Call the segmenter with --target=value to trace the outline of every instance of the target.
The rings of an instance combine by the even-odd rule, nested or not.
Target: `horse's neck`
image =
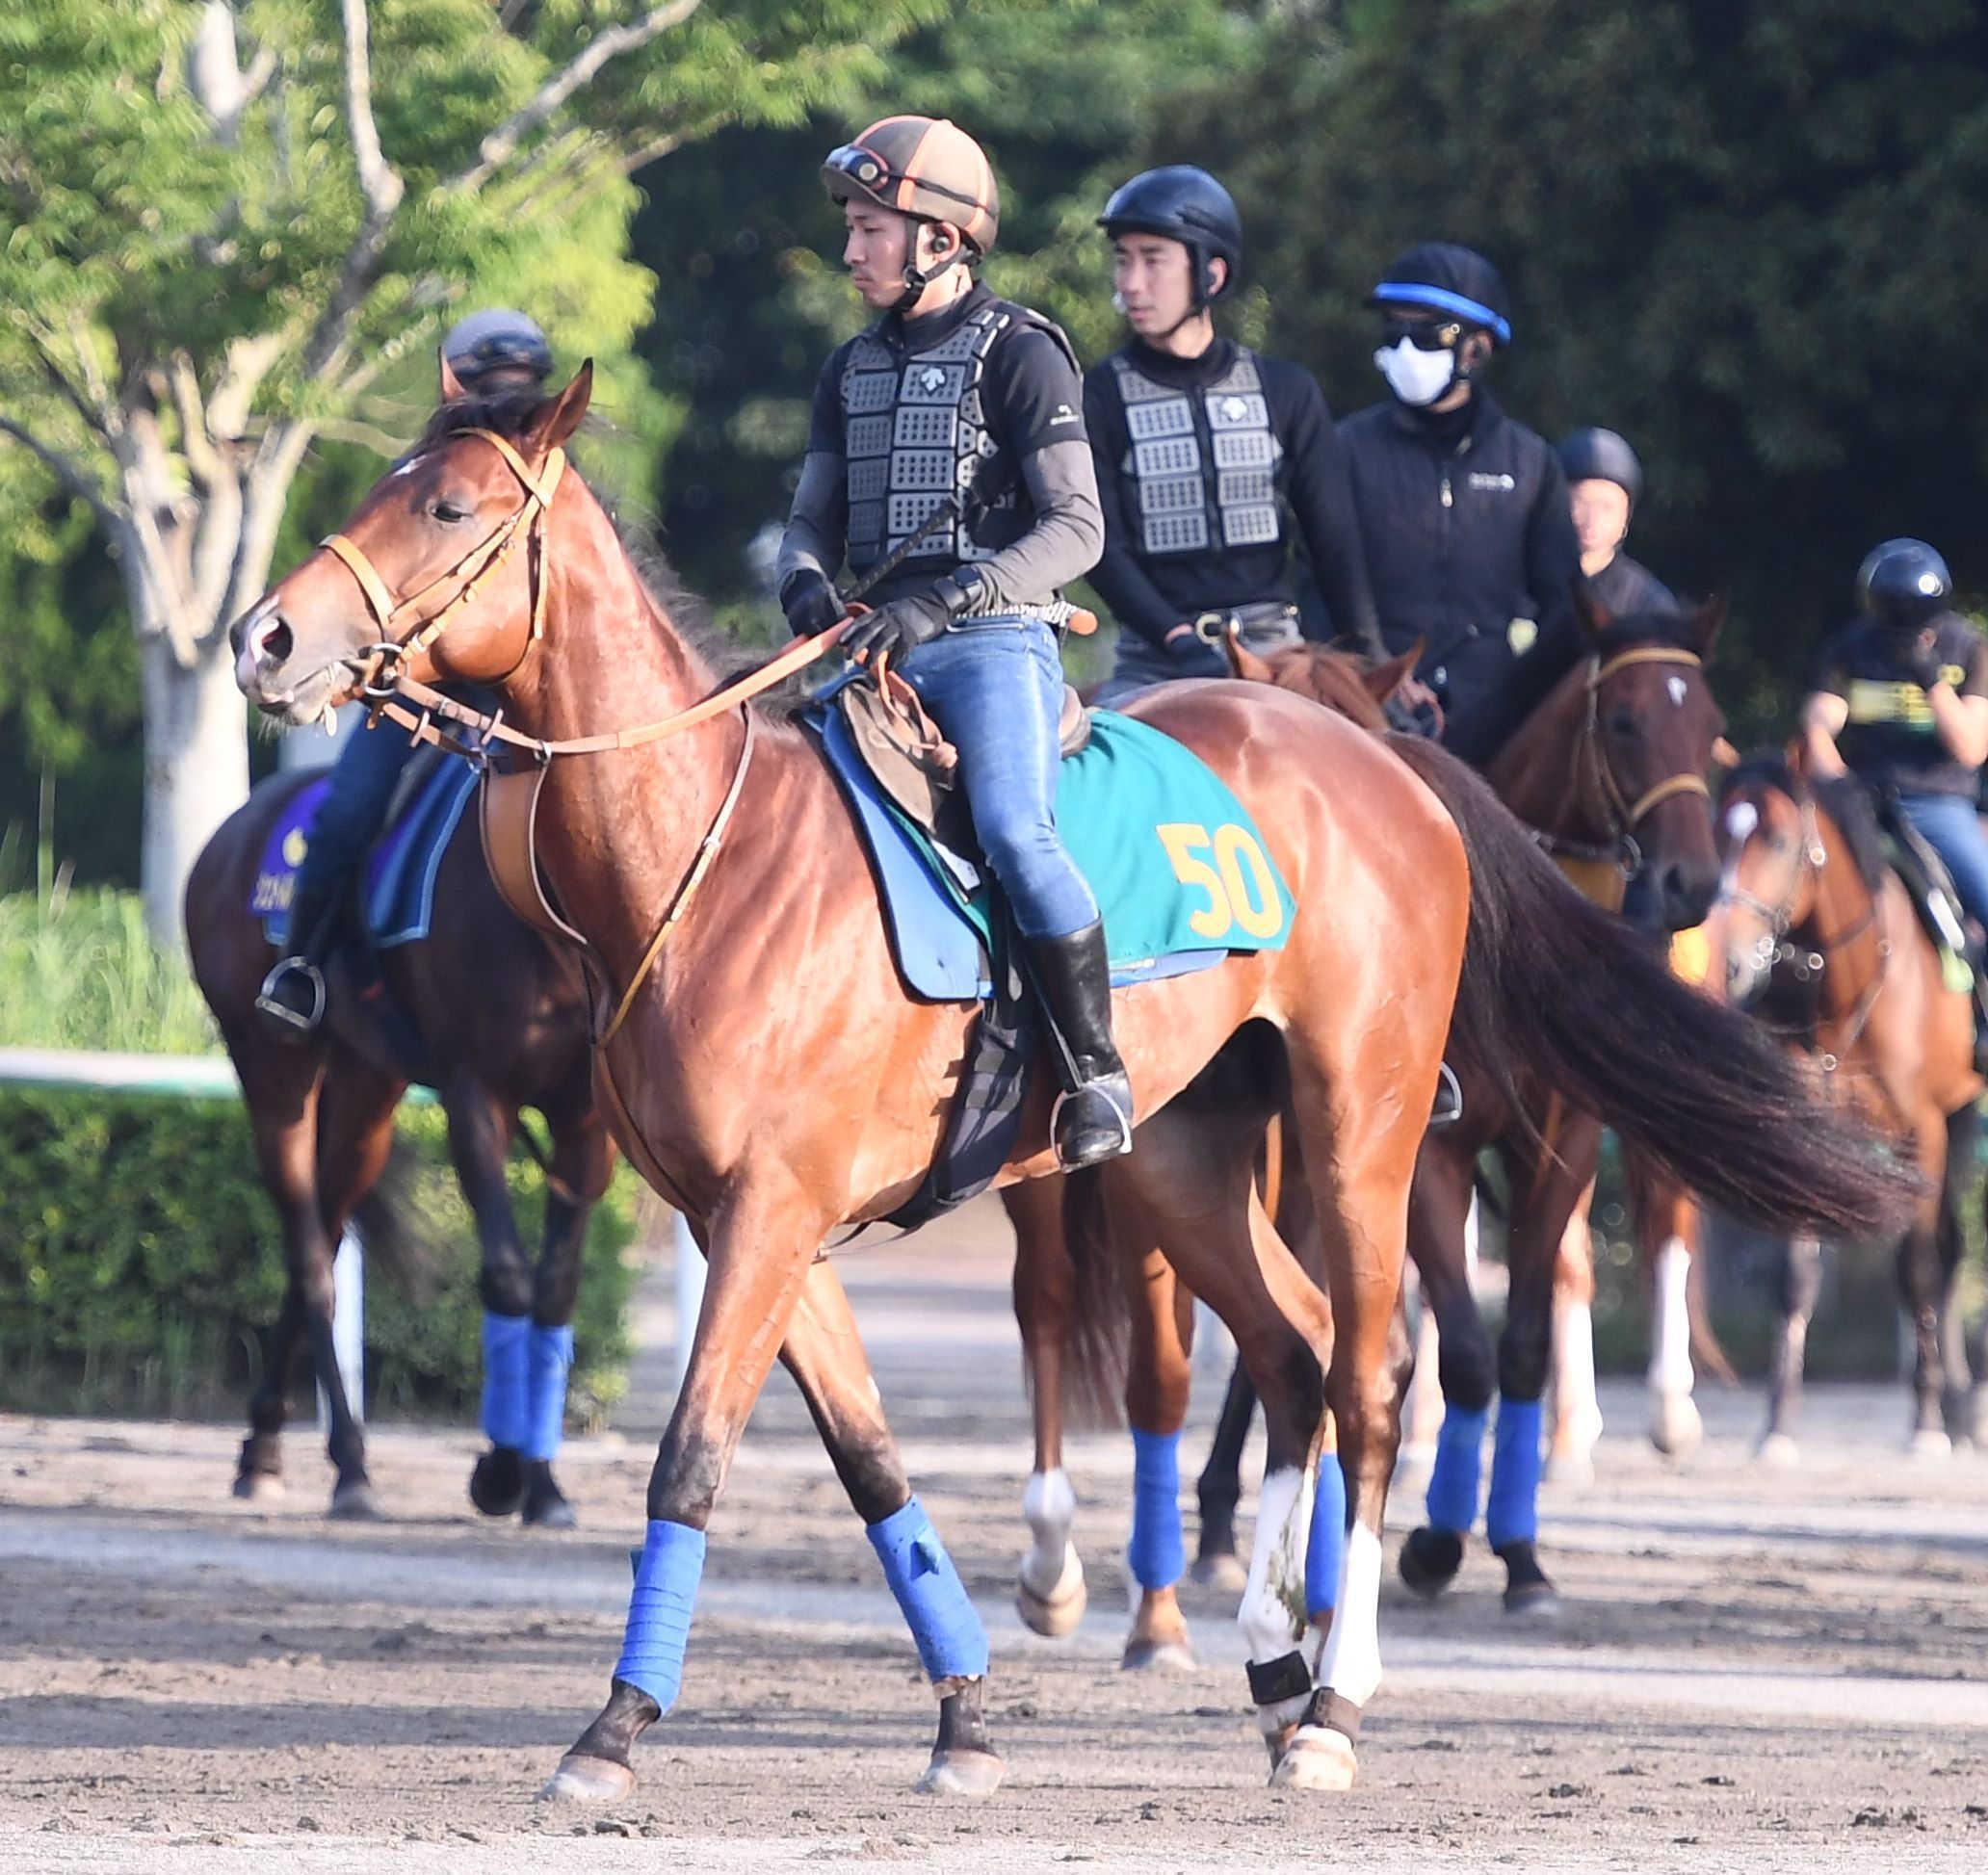
[[[1822,1024],[1853,1022],[1868,1003],[1886,965],[1889,934],[1883,880],[1875,891],[1867,884],[1847,840],[1826,815],[1818,815],[1818,837],[1823,844],[1825,859],[1818,873],[1815,902],[1803,929],[1825,963],[1818,985],[1818,1013]]]
[[[1592,793],[1592,764],[1585,759],[1588,661],[1583,659],[1523,721],[1487,769],[1487,780],[1510,811],[1525,823],[1545,833],[1600,841],[1610,833],[1605,804]]]

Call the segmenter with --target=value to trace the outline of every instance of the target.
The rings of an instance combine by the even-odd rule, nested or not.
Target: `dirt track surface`
[[[1425,1607],[1391,1584],[1382,1610],[1388,1680],[1366,1724],[1359,1790],[1334,1799],[1268,1791],[1227,1602],[1190,1591],[1200,1669],[1164,1678],[1120,1674],[1129,1452],[1118,1435],[1085,1436],[1073,1453],[1092,1611],[1065,1643],[1026,1634],[1009,1603],[1029,1448],[1000,1236],[983,1213],[905,1246],[850,1257],[844,1270],[916,1483],[991,1628],[995,1661],[989,1703],[1009,1783],[984,1805],[915,1798],[934,1709],[871,1552],[784,1378],[755,1416],[717,1521],[681,1705],[640,1749],[636,1795],[604,1814],[538,1807],[531,1795],[600,1703],[617,1646],[654,1435],[667,1400],[650,1369],[618,1433],[570,1445],[561,1470],[584,1527],[562,1537],[482,1523],[463,1497],[473,1434],[376,1430],[372,1471],[392,1522],[333,1526],[320,1517],[330,1481],[308,1426],[289,1440],[290,1498],[273,1510],[228,1500],[236,1428],[0,1419],[0,1870],[271,1871],[754,1870],[900,1864],[999,1871],[1079,1865],[1134,1868],[1805,1868],[1846,1855],[1864,1867],[1979,1868],[1988,1837],[1988,1459],[1917,1467],[1901,1457],[1902,1393],[1873,1388],[1816,1393],[1799,1473],[1764,1473],[1747,1457],[1758,1399],[1707,1393],[1708,1445],[1679,1468],[1644,1445],[1638,1391],[1610,1388],[1597,1487],[1546,1490],[1541,1551],[1569,1599],[1553,1626],[1505,1620],[1497,1565],[1477,1549],[1451,1597]],[[1219,1386],[1201,1383],[1183,1467],[1199,1466]],[[652,1301],[644,1331],[672,1327]]]

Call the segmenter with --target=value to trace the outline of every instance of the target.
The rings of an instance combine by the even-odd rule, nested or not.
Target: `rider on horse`
[[[1940,854],[1969,920],[1988,928],[1988,846],[1975,803],[1981,770],[1988,758],[1988,638],[1951,609],[1952,580],[1943,557],[1922,540],[1897,537],[1874,548],[1858,570],[1857,594],[1864,616],[1841,629],[1823,645],[1800,717],[1810,771],[1823,776],[1853,772]],[[1977,1055],[1988,1056],[1988,1004],[1976,947]]]
[[[1643,471],[1635,451],[1619,433],[1604,428],[1587,428],[1571,432],[1558,446],[1557,455],[1569,485],[1572,519],[1580,544],[1582,571],[1594,597],[1612,617],[1624,617],[1656,611],[1678,611],[1678,602],[1670,590],[1637,560],[1621,551],[1643,483]]]
[[[1290,554],[1295,520],[1337,634],[1377,657],[1380,643],[1342,449],[1318,383],[1303,367],[1263,357],[1216,331],[1212,305],[1232,290],[1242,258],[1242,231],[1235,204],[1221,183],[1200,168],[1173,165],[1138,175],[1112,195],[1098,222],[1113,244],[1115,303],[1131,329],[1131,340],[1085,376],[1085,409],[1107,529],[1104,554],[1091,578],[1120,625],[1113,674],[1098,699],[1108,702],[1168,677],[1228,676],[1230,664],[1216,637],[1233,629],[1259,653],[1297,641],[1300,622]]]
[[[417,746],[405,731],[385,720],[347,736],[333,770],[332,782],[318,809],[294,883],[288,927],[297,950],[277,963],[265,981],[258,1005],[281,1031],[301,1038],[312,1033],[323,1019],[326,998],[325,963],[340,933],[340,914],[357,869],[383,827],[396,787]],[[461,390],[482,396],[541,389],[554,362],[545,335],[534,321],[517,311],[494,307],[468,315],[448,331],[440,354]]]
[[[1058,589],[1095,564],[1103,534],[1078,366],[1063,333],[1039,314],[995,297],[972,273],[996,241],[1000,209],[994,172],[977,143],[948,120],[898,115],[872,125],[823,164],[824,182],[846,217],[845,261],[860,296],[881,318],[828,356],[816,388],[807,452],[779,557],[780,603],[796,634],[819,634],[845,615],[833,578],[846,562],[875,604],[842,642],[873,663],[886,655],[958,753],[958,774],[981,849],[1011,906],[1052,1015],[1073,1057],[1054,1121],[1057,1149],[1065,1165],[1082,1165],[1130,1150],[1131,1088],[1112,1036],[1109,964],[1098,902],[1058,836],[1054,816],[1063,680],[1057,633],[1065,613]]]
[[[1580,561],[1562,470],[1552,449],[1535,433],[1508,418],[1478,381],[1496,351],[1512,339],[1504,283],[1493,263],[1467,247],[1439,243],[1416,246],[1396,259],[1369,298],[1381,317],[1381,345],[1373,355],[1392,396],[1341,425],[1381,633],[1390,654],[1425,642],[1418,673],[1445,711],[1445,743],[1479,767],[1574,663],[1580,649],[1571,595]]]

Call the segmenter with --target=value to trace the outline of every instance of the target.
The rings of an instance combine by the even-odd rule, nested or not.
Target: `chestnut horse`
[[[217,830],[192,868],[184,904],[191,964],[239,1076],[262,1177],[276,1209],[284,1244],[286,1288],[239,1460],[235,1495],[250,1498],[279,1491],[286,1384],[300,1334],[305,1337],[329,1407],[328,1452],[336,1471],[332,1517],[378,1515],[362,1437],[332,1351],[332,1255],[348,1215],[386,1164],[396,1106],[413,1077],[432,1078],[447,1115],[450,1152],[482,1243],[482,1299],[491,1318],[515,1325],[508,1374],[486,1376],[486,1419],[498,1434],[472,1472],[470,1497],[488,1516],[522,1510],[525,1523],[563,1528],[574,1521],[552,1471],[587,1222],[612,1172],[613,1144],[594,1107],[584,987],[577,964],[513,917],[496,894],[468,817],[459,822],[439,868],[431,935],[379,954],[384,1000],[363,995],[344,960],[336,960],[325,1022],[306,1045],[273,1032],[254,1003],[276,955],[248,903],[262,855],[281,813],[310,775],[272,776]],[[551,1135],[542,1244],[535,1264],[520,1240],[505,1176],[505,1158],[525,1105],[539,1108]],[[526,1424],[535,1339],[538,1344],[539,1422]]]
[[[373,684],[432,707],[434,678],[492,683],[504,709],[488,732],[536,752],[536,860],[560,915],[585,938],[599,996],[595,1080],[618,1141],[697,1233],[710,1271],[687,1374],[658,1454],[623,1652],[607,1701],[548,1786],[559,1797],[620,1797],[632,1787],[631,1748],[676,1698],[709,1520],[750,1409],[776,1355],[794,1371],[912,1630],[941,1706],[927,1788],[984,1792],[1003,1775],[984,1722],[987,1642],[940,1539],[912,1496],[845,1298],[820,1254],[838,1225],[884,1215],[913,1194],[938,1147],[975,1011],[912,1002],[900,983],[856,830],[833,780],[802,734],[740,707],[645,588],[606,513],[563,456],[591,393],[587,367],[556,399],[446,403],[408,459],[369,493],[351,522],[236,622],[237,677],[253,702],[295,723]],[[1618,1051],[1617,994],[1698,1060],[1693,1101],[1654,1104],[1678,1168],[1694,1179],[1735,1152],[1734,1198],[1771,1214],[1889,1215],[1904,1175],[1847,1130],[1815,1119],[1779,1052],[1667,981],[1620,983],[1578,922],[1570,954],[1500,941],[1501,884],[1537,856],[1503,839],[1467,773],[1412,768],[1361,732],[1276,690],[1222,684],[1181,684],[1136,708],[1208,762],[1258,820],[1298,909],[1286,948],[1118,993],[1113,1016],[1141,1115],[1157,1115],[1231,1043],[1273,1055],[1314,1179],[1333,1325],[1321,1401],[1315,1311],[1284,1330],[1282,1424],[1311,1420],[1286,1465],[1302,1467],[1332,1415],[1350,1510],[1335,1619],[1314,1670],[1285,1629],[1261,1673],[1305,1683],[1277,1781],[1338,1789],[1351,1783],[1358,1714],[1377,1688],[1381,1520],[1398,1434],[1398,1376],[1388,1355],[1405,1247],[1408,1185],[1463,977],[1480,1033],[1500,1029],[1490,1003],[1507,977],[1526,990],[1520,1006],[1585,1056]],[[1256,1136],[1239,1124],[1198,1135],[1189,1186],[1141,1150],[1107,1170],[1170,1253],[1189,1242],[1269,1317],[1305,1288],[1252,1202]],[[1006,1179],[1052,1171],[1048,1087],[1036,1085]]]

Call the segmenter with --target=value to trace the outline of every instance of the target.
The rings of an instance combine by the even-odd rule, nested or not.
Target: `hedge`
[[[263,1368],[263,1342],[283,1290],[282,1258],[275,1217],[256,1173],[245,1113],[235,1102],[162,1100],[93,1092],[0,1089],[0,1410],[235,1417]],[[383,1255],[368,1259],[365,1353],[368,1409],[378,1417],[473,1418],[480,1383],[479,1256],[472,1223],[447,1161],[443,1119],[436,1109],[404,1108],[398,1124],[393,1201],[423,1274],[397,1286]],[[596,1422],[624,1389],[637,1183],[623,1166],[591,1221],[579,1301],[569,1415],[576,1423]],[[514,1154],[509,1177],[525,1244],[536,1245],[542,1216],[543,1176],[536,1165]],[[307,1393],[306,1363],[299,1362],[296,1385]]]

